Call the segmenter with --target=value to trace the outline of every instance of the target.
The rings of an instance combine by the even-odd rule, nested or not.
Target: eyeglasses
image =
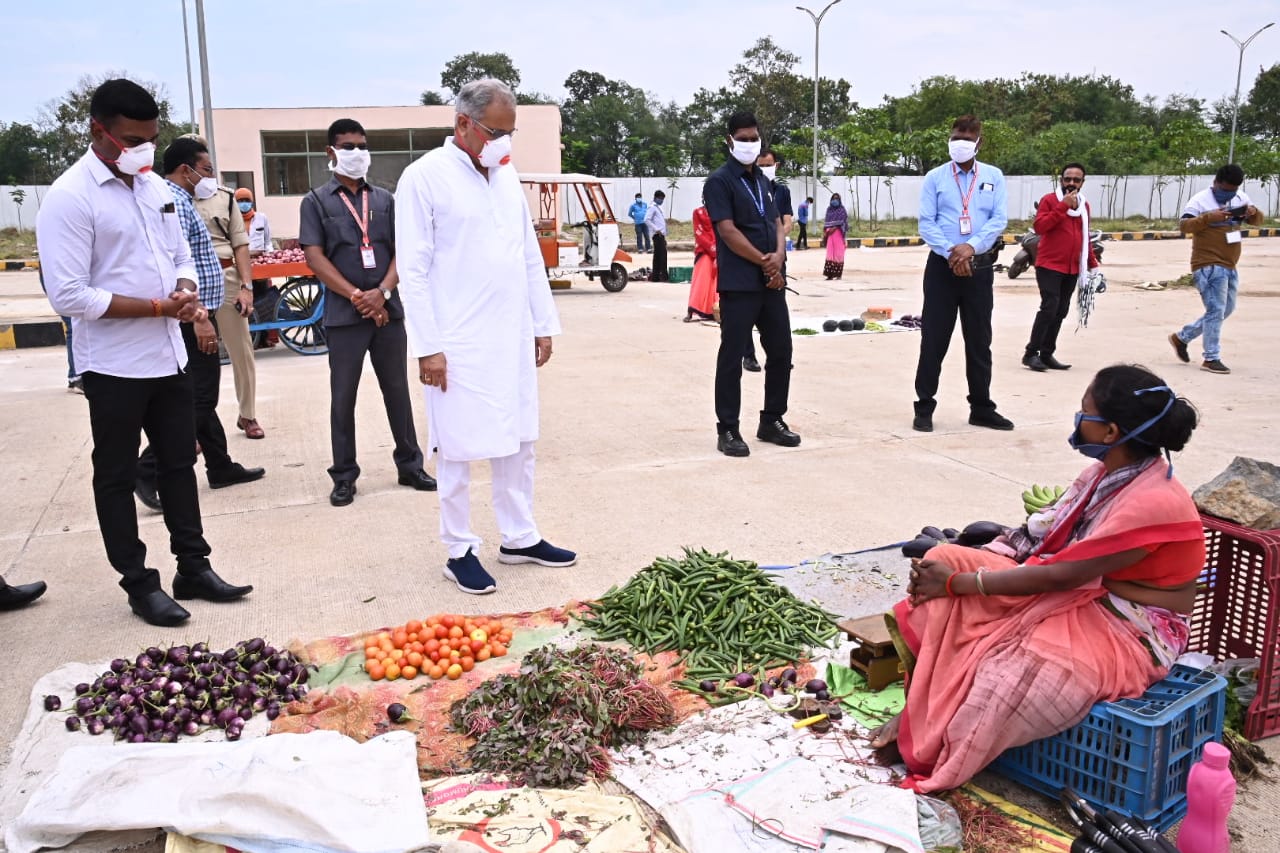
[[[347,142],[342,144],[331,146],[337,149],[342,149],[340,150],[350,151],[358,149],[361,150],[368,150],[368,143],[359,143]]]
[[[472,119],[472,123],[484,131],[488,135],[491,140],[499,139],[505,136],[513,136],[516,132],[516,128],[509,131],[501,130],[495,130],[488,127],[477,120]]]
[[[1071,178],[1065,177],[1061,179],[1063,183],[1077,184],[1081,184],[1084,182],[1084,178]]]

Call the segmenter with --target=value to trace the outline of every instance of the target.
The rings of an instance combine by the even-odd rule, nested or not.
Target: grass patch
[[[0,229],[0,259],[27,259],[36,257],[36,239],[33,231],[19,231],[15,228]]]

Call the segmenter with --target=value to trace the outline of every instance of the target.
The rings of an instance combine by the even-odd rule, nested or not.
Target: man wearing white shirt
[[[455,135],[408,167],[400,178],[396,195],[396,240],[399,275],[411,355],[417,358],[428,410],[429,446],[439,453],[436,474],[439,486],[441,537],[450,554],[443,574],[464,592],[485,595],[497,587],[476,554],[482,540],[471,530],[469,492],[470,462],[490,460],[494,509],[502,539],[498,561],[559,567],[573,565],[577,555],[543,540],[533,519],[534,443],[538,436],[538,405],[535,368],[547,363],[560,327],[524,193],[508,157],[517,114],[512,90],[498,80],[482,79],[464,85],[456,101]]]
[[[146,547],[139,538],[133,493],[141,431],[146,430],[158,461],[158,488],[178,572],[173,584],[176,597],[226,601],[246,595],[253,587],[234,587],[216,576],[209,563],[210,548],[204,539],[194,469],[196,444],[191,379],[185,372],[190,321],[206,322],[209,314],[197,297],[196,270],[167,184],[152,172],[159,111],[154,99],[141,87],[126,79],[104,81],[90,101],[92,148],[53,184],[37,216],[37,235],[49,300],[57,313],[72,317],[76,363],[84,379],[93,439],[93,488],[98,519],[109,562],[119,573],[132,610],[151,625],[170,626],[184,622],[191,615],[160,588],[159,574],[146,566]]]

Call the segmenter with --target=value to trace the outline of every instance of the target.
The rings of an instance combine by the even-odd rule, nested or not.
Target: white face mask
[[[349,151],[341,148],[335,148],[336,162],[329,165],[330,170],[338,174],[357,180],[364,179],[368,172],[371,160],[370,152],[366,149],[354,149]]]
[[[123,148],[114,163],[121,173],[129,175],[136,175],[151,171],[154,164],[156,146],[150,142],[127,148]]]
[[[759,169],[766,179],[770,181],[775,181],[776,175],[777,165],[771,166],[760,166]]]
[[[477,158],[482,166],[489,168],[493,168],[505,165],[510,162],[510,154],[512,146],[512,140],[510,135],[504,135],[495,139],[486,141]]]
[[[749,165],[754,164],[759,157],[761,148],[761,143],[758,139],[751,142],[747,142],[730,138],[731,147],[730,151],[733,158],[743,165]]]
[[[201,200],[205,200],[214,196],[217,192],[218,188],[218,184],[215,178],[206,176],[202,176],[197,172],[198,179],[193,189],[193,193],[196,199]]]
[[[956,163],[966,163],[975,158],[978,142],[964,139],[949,140],[948,146],[951,159]]]

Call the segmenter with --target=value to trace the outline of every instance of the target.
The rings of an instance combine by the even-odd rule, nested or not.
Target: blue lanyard
[[[747,189],[750,196],[761,218],[765,219],[765,208],[763,190],[760,191],[759,195],[753,191],[745,176],[740,176],[740,180]],[[760,189],[757,184],[757,189]]]

